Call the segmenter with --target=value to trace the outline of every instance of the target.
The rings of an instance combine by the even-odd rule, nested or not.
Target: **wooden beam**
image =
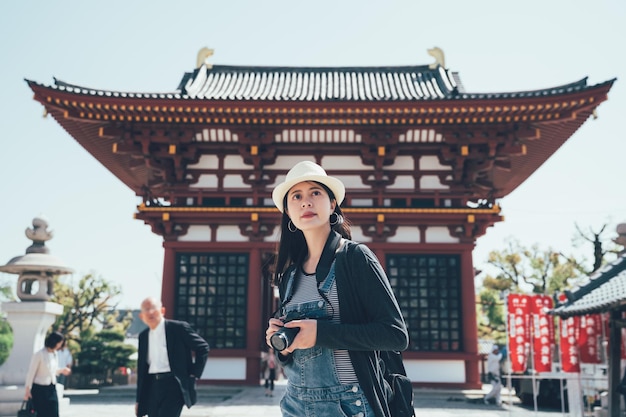
[[[617,323],[621,321],[622,311],[610,311],[609,334],[609,352],[608,359],[609,371],[608,380],[609,402],[609,417],[621,417],[620,402],[620,396],[617,390],[621,380],[621,345],[622,341],[621,328]]]

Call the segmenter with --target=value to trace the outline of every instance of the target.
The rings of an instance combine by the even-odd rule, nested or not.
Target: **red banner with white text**
[[[573,373],[580,372],[580,365],[578,345],[577,339],[580,328],[580,317],[575,316],[566,319],[560,318],[560,339],[561,363],[563,372],[569,372]]]
[[[533,328],[532,326],[533,352],[533,361],[535,372],[552,372],[552,347],[554,344],[554,318],[546,313],[553,308],[553,301],[551,297],[546,295],[533,295],[531,298],[531,309]]]
[[[507,301],[508,313],[509,351],[512,372],[525,372],[527,365],[528,348],[530,341],[530,300],[529,296],[522,294],[510,294]]]
[[[580,333],[578,339],[578,346],[580,354],[580,360],[582,363],[597,364],[601,363],[601,357],[600,342],[602,334],[602,320],[600,314],[593,314],[589,315],[580,316]]]

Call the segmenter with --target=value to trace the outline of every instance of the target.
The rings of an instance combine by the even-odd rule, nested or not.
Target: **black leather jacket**
[[[347,349],[359,383],[365,394],[377,417],[389,417],[386,394],[378,361],[378,351],[390,350],[403,351],[408,347],[408,335],[407,328],[387,277],[378,259],[367,246],[348,240],[337,250],[342,236],[331,230],[316,270],[317,280],[323,280],[327,275],[333,260],[336,256],[335,274],[342,322],[338,325],[327,321],[317,321],[317,346],[333,349]],[[290,272],[297,265],[292,265],[285,273],[279,287],[280,297],[282,302]],[[289,357],[278,355],[282,362],[288,361]]]

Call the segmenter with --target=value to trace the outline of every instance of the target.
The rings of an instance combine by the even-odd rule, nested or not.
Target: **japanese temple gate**
[[[271,201],[271,191],[297,161],[313,160],[344,182],[348,191],[342,209],[352,224],[353,238],[369,245],[385,267],[410,330],[410,347],[404,355],[408,372],[415,385],[468,388],[480,388],[472,251],[477,238],[503,218],[496,200],[509,194],[546,161],[589,117],[606,98],[614,79],[590,87],[585,79],[544,90],[486,94],[466,92],[457,73],[444,68],[442,59],[430,65],[393,67],[274,67],[210,65],[201,55],[196,69],[184,75],[177,90],[170,93],[129,93],[82,87],[56,80],[51,86],[27,80],[36,100],[82,146],[144,200],[134,215],[164,239],[162,298],[170,317],[190,322],[213,348],[203,379],[213,383],[258,383],[260,350],[265,349],[264,333],[275,302],[269,269],[277,245],[280,214]]]

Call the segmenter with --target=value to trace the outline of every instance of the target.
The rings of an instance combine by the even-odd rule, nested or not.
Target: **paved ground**
[[[508,404],[508,395],[503,396],[504,404],[500,407],[493,405],[485,405],[482,400],[486,390],[472,390],[468,391],[415,389],[415,406],[417,416],[440,417],[558,417],[560,410],[541,410],[537,411],[521,406],[515,396],[512,406]],[[182,417],[233,417],[237,416],[272,417],[280,417],[279,402],[285,390],[284,382],[277,384],[273,397],[265,397],[263,387],[213,386],[199,386],[199,403],[190,409],[183,409]],[[75,390],[66,390],[66,396],[70,399],[70,403],[63,406],[61,410],[61,417],[122,417],[134,415],[134,386],[126,386],[83,391]]]

